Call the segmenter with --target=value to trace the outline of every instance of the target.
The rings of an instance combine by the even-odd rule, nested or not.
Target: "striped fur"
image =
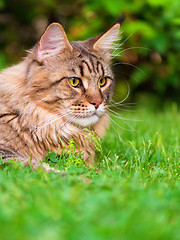
[[[4,70],[0,75],[0,152],[4,158],[9,156],[21,160],[25,163],[32,163],[35,167],[42,160],[47,152],[52,150],[59,154],[61,152],[62,140],[67,148],[69,139],[73,138],[83,152],[88,164],[91,165],[93,161],[94,152],[92,144],[85,138],[88,133],[84,130],[84,126],[96,132],[98,136],[103,137],[110,121],[107,114],[107,106],[112,96],[114,81],[112,72],[109,65],[111,57],[110,53],[110,49],[118,34],[120,24],[116,24],[107,32],[103,35],[85,41],[69,42],[61,25],[55,23],[49,26],[39,42],[34,48],[30,50],[26,58],[20,63]],[[69,79],[75,77],[81,80],[77,88],[70,85]],[[103,88],[99,86],[99,78],[106,77],[106,84]]]

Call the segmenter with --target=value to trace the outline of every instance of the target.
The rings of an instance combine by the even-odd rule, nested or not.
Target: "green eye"
[[[105,77],[103,77],[99,79],[99,83],[100,87],[104,87],[105,86],[107,82],[107,78]]]
[[[79,85],[81,80],[79,78],[73,77],[72,78],[68,78],[68,80],[71,86],[75,87],[79,87],[77,86]]]

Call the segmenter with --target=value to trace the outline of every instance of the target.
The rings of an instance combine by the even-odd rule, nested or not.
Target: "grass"
[[[119,128],[116,124],[112,125],[101,144],[103,151],[97,153],[97,159],[101,160],[100,172],[97,168],[85,169],[79,156],[71,155],[70,158],[65,152],[62,159],[68,158],[68,164],[64,163],[60,166],[57,157],[51,156],[53,164],[66,171],[67,175],[63,177],[59,174],[42,172],[41,168],[34,172],[29,167],[23,167],[18,163],[9,162],[0,166],[0,240],[29,240],[33,239],[40,240],[62,240],[66,239],[79,240],[124,240],[145,239],[180,240],[180,126],[180,114],[175,104],[172,107],[160,112],[140,109],[136,112],[128,112],[125,117],[132,120],[125,121],[113,118],[123,128]],[[80,163],[75,165],[76,156]],[[141,121],[134,121],[136,119]]]

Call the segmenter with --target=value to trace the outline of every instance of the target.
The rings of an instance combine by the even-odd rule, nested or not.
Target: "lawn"
[[[11,163],[1,164],[0,171],[0,239],[5,240],[67,240],[115,240],[156,239],[169,240],[180,240],[180,234],[180,114],[175,103],[164,110],[158,111],[142,108],[123,108],[133,110],[128,112],[120,111],[125,119],[121,120],[120,115],[112,116],[112,122],[111,127],[108,131],[106,137],[101,143],[102,151],[97,153],[97,159],[101,161],[100,167],[86,170],[82,164],[75,166],[70,164],[64,167],[65,175],[44,172],[40,169],[34,172],[30,168]]]

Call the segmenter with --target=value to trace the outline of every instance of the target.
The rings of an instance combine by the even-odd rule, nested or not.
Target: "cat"
[[[94,163],[94,149],[93,145],[86,137],[88,133],[84,128],[88,128],[102,138],[109,125],[109,120],[107,107],[112,97],[114,86],[114,78],[110,66],[110,61],[112,57],[110,51],[114,43],[117,39],[122,21],[117,21],[108,31],[96,37],[83,41],[75,41],[69,42],[63,27],[58,23],[51,23],[41,37],[39,42],[30,50],[22,62],[6,69],[0,73],[0,154],[3,158],[8,157],[16,160],[20,160],[25,164],[31,163],[34,167],[38,166],[48,151],[53,151],[59,155],[62,148],[62,141],[67,149],[70,138],[75,140],[78,147],[84,154],[87,166],[92,166]]]

